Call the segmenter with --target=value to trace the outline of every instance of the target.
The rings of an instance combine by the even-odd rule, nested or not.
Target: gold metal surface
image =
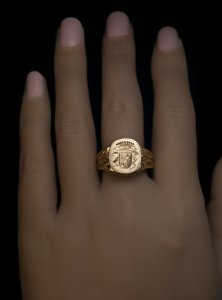
[[[97,153],[96,158],[96,166],[98,170],[102,170],[120,175],[130,175],[135,174],[144,170],[148,168],[154,168],[154,160],[152,152],[145,148],[141,148],[139,144],[134,140],[130,138],[120,138],[122,139],[115,140],[110,146],[103,150]]]

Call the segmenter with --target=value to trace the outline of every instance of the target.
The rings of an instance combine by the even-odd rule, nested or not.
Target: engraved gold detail
[[[96,159],[96,163],[97,169],[115,173],[121,175],[130,175],[135,174],[145,169],[149,168],[153,168],[154,164],[154,161],[152,152],[145,148],[141,148],[139,144],[135,140],[128,138],[122,138],[115,141],[106,149],[101,151],[97,153]]]

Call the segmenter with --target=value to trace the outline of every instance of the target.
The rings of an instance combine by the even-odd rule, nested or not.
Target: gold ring
[[[142,148],[136,141],[130,138],[121,138],[112,142],[112,144],[105,149],[98,152],[96,156],[96,167],[98,170],[102,170],[119,175],[132,175],[140,172],[146,169],[153,168],[154,166],[154,158],[152,152],[146,148]]]

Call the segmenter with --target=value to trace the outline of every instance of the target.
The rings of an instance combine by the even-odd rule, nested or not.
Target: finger
[[[181,41],[178,37],[176,30],[171,27],[165,27],[158,32],[157,43],[153,51],[152,64],[152,75],[155,99],[154,104],[153,127],[153,141],[152,145],[155,153],[155,179],[160,182],[172,186],[172,184],[176,187],[197,179],[196,139],[195,120],[195,114],[189,87],[186,60],[184,50]]]
[[[76,18],[66,18],[61,24],[57,41],[55,55],[55,69],[56,91],[56,124],[57,156],[62,195],[63,200],[73,203],[73,199],[77,199],[76,195],[82,194],[85,192],[89,193],[89,188],[96,188],[99,182],[95,163],[96,151],[96,139],[94,125],[88,92],[86,66],[86,57],[84,44],[83,29],[81,23]]]
[[[222,159],[220,159],[215,168],[213,174],[211,193],[211,199],[207,207],[208,217],[211,229],[213,241],[214,243],[216,254],[217,259],[221,275],[222,275]]]
[[[118,138],[127,137],[134,139],[143,147],[144,143],[143,118],[143,104],[136,76],[135,55],[135,49],[132,28],[126,15],[121,12],[114,12],[107,18],[106,33],[103,42],[103,64],[102,87],[103,92],[102,111],[102,146],[105,148]],[[109,182],[115,180],[114,176],[103,172],[103,182],[107,181]],[[139,175],[147,174],[143,172]]]
[[[56,189],[54,163],[53,153],[50,138],[50,106],[45,81],[39,72],[30,72],[27,78],[26,89],[22,104],[20,120],[20,167],[19,190],[19,210],[20,222],[26,224],[26,219],[34,223],[41,223],[43,219],[48,220],[56,210]]]

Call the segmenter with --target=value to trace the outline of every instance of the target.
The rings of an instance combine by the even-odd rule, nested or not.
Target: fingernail
[[[31,98],[36,98],[42,96],[44,89],[44,80],[42,76],[39,72],[33,71],[27,75],[26,86],[26,94],[29,100]]]
[[[75,18],[66,18],[61,22],[60,29],[60,45],[63,47],[72,47],[77,45],[82,41],[83,35],[83,29],[81,24],[79,20]]]
[[[106,35],[109,37],[116,37],[126,35],[129,33],[129,21],[128,17],[125,13],[121,12],[113,12],[108,16],[106,26]]]
[[[164,51],[170,51],[179,48],[180,44],[180,39],[179,39],[177,31],[172,27],[168,27],[170,26],[166,27],[163,27],[158,33],[157,39],[157,43],[159,50]]]

